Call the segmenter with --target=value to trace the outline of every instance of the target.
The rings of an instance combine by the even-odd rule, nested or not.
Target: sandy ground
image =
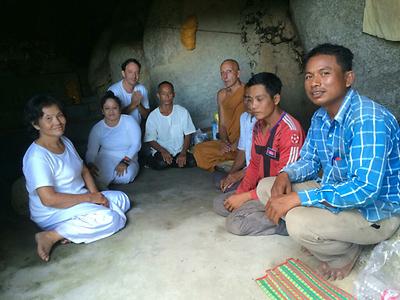
[[[300,251],[300,247],[288,237],[279,236],[249,237],[234,236],[226,231],[224,225],[225,219],[212,212],[212,199],[219,194],[212,186],[210,173],[196,169],[174,169],[163,171],[144,170],[133,184],[117,188],[133,196],[135,203],[132,209],[127,213],[129,221],[125,229],[111,237],[89,244],[71,244],[54,247],[49,264],[41,262],[35,253],[34,233],[39,231],[31,221],[18,219],[3,223],[0,250],[0,299],[232,299],[267,299],[254,280],[263,275],[265,270],[285,261],[289,257],[299,258],[314,268],[318,262],[311,256],[306,256]],[[356,270],[349,277],[334,284],[352,293]]]

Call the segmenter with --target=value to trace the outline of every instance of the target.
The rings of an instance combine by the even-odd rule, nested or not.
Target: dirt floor
[[[135,204],[128,214],[128,223],[125,229],[111,237],[89,244],[73,244],[56,246],[52,253],[50,262],[44,263],[39,260],[35,251],[34,233],[39,231],[33,223],[25,219],[16,219],[2,222],[3,234],[1,234],[0,257],[0,299],[231,299],[268,299],[254,280],[263,275],[266,269],[273,267],[291,257],[299,258],[314,268],[318,262],[311,256],[307,256],[300,251],[300,247],[288,237],[281,236],[249,237],[236,236],[226,232],[224,225],[225,219],[212,212],[212,199],[219,194],[212,185],[210,173],[195,168],[193,169],[174,169],[163,171],[144,169],[134,183],[118,188],[133,196]],[[349,277],[335,283],[339,287],[351,292],[358,266]]]

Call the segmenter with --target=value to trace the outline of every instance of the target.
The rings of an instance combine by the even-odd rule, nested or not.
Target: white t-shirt
[[[86,163],[94,163],[97,155],[107,157],[111,159],[115,158],[118,163],[126,156],[136,161],[137,159],[137,154],[141,147],[141,130],[138,124],[128,115],[121,115],[120,119],[117,125],[113,127],[107,125],[104,120],[102,120],[95,124],[91,130],[88,141],[88,148],[86,154]]]
[[[247,112],[243,112],[241,116],[240,117],[240,136],[238,144],[238,149],[244,151],[245,151],[246,166],[248,166],[250,162],[251,155],[252,137],[254,124],[256,123],[257,119],[253,116]]]
[[[127,180],[128,183],[134,179],[139,169],[138,157],[138,153],[141,147],[141,131],[140,127],[132,117],[127,115],[121,115],[120,119],[117,125],[113,127],[108,126],[103,119],[95,124],[90,132],[88,142],[88,148],[86,154],[86,162],[95,164],[99,170],[97,180],[99,183],[107,185],[111,182],[116,179],[115,168],[125,156],[130,158],[131,162],[123,178],[119,177],[119,182]]]
[[[23,158],[23,171],[26,181],[26,187],[29,194],[29,203],[31,219],[44,228],[46,223],[51,216],[60,209],[43,205],[37,193],[36,189],[40,187],[51,186],[56,192],[72,194],[83,194],[88,193],[82,175],[83,162],[70,140],[63,136],[61,139],[65,146],[65,151],[60,154],[56,154],[41,146],[33,142],[26,152]]]
[[[123,80],[120,81],[115,83],[108,88],[108,90],[113,92],[115,96],[116,96],[121,100],[123,109],[128,106],[130,105],[131,101],[132,93],[128,93],[124,88],[122,84]],[[139,91],[142,95],[141,104],[142,104],[144,108],[149,109],[149,103],[148,94],[147,90],[145,86],[139,83],[134,87],[133,91]],[[138,108],[136,108],[129,114],[138,122],[136,123],[140,124],[141,120],[141,116]]]
[[[174,105],[171,114],[167,116],[162,115],[158,107],[150,113],[147,119],[144,141],[146,142],[155,141],[168,151],[173,156],[179,153],[182,149],[184,141],[184,136],[195,132],[195,128],[189,113],[185,108],[179,105]],[[157,150],[152,149],[153,155]]]

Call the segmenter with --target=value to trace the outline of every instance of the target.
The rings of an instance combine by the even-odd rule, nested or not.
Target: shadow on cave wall
[[[110,26],[116,30],[121,30],[131,37],[141,38],[147,5],[138,5],[133,1],[124,0],[116,1],[99,0],[58,2],[46,0],[40,1],[18,1],[6,0],[1,2],[0,8],[3,13],[0,23],[0,30],[2,38],[0,42],[0,150],[0,205],[1,217],[12,215],[10,208],[11,188],[13,182],[22,175],[22,157],[32,140],[26,132],[23,120],[23,108],[28,98],[37,93],[49,93],[60,99],[66,104],[68,120],[67,134],[72,136],[82,154],[84,148],[78,144],[85,143],[91,125],[97,120],[99,111],[96,98],[88,83],[87,69],[93,47],[104,28]],[[138,22],[129,22],[130,17],[142,14],[142,24],[141,30]],[[120,34],[121,39],[125,36]]]

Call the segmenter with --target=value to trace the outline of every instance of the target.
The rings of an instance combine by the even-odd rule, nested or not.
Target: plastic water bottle
[[[216,111],[213,115],[213,121],[211,125],[212,125],[212,138],[213,140],[217,140],[217,135],[219,131],[218,125],[219,121],[218,111],[217,113]]]
[[[212,138],[213,140],[217,140],[218,126],[218,125],[214,120],[212,123]]]

